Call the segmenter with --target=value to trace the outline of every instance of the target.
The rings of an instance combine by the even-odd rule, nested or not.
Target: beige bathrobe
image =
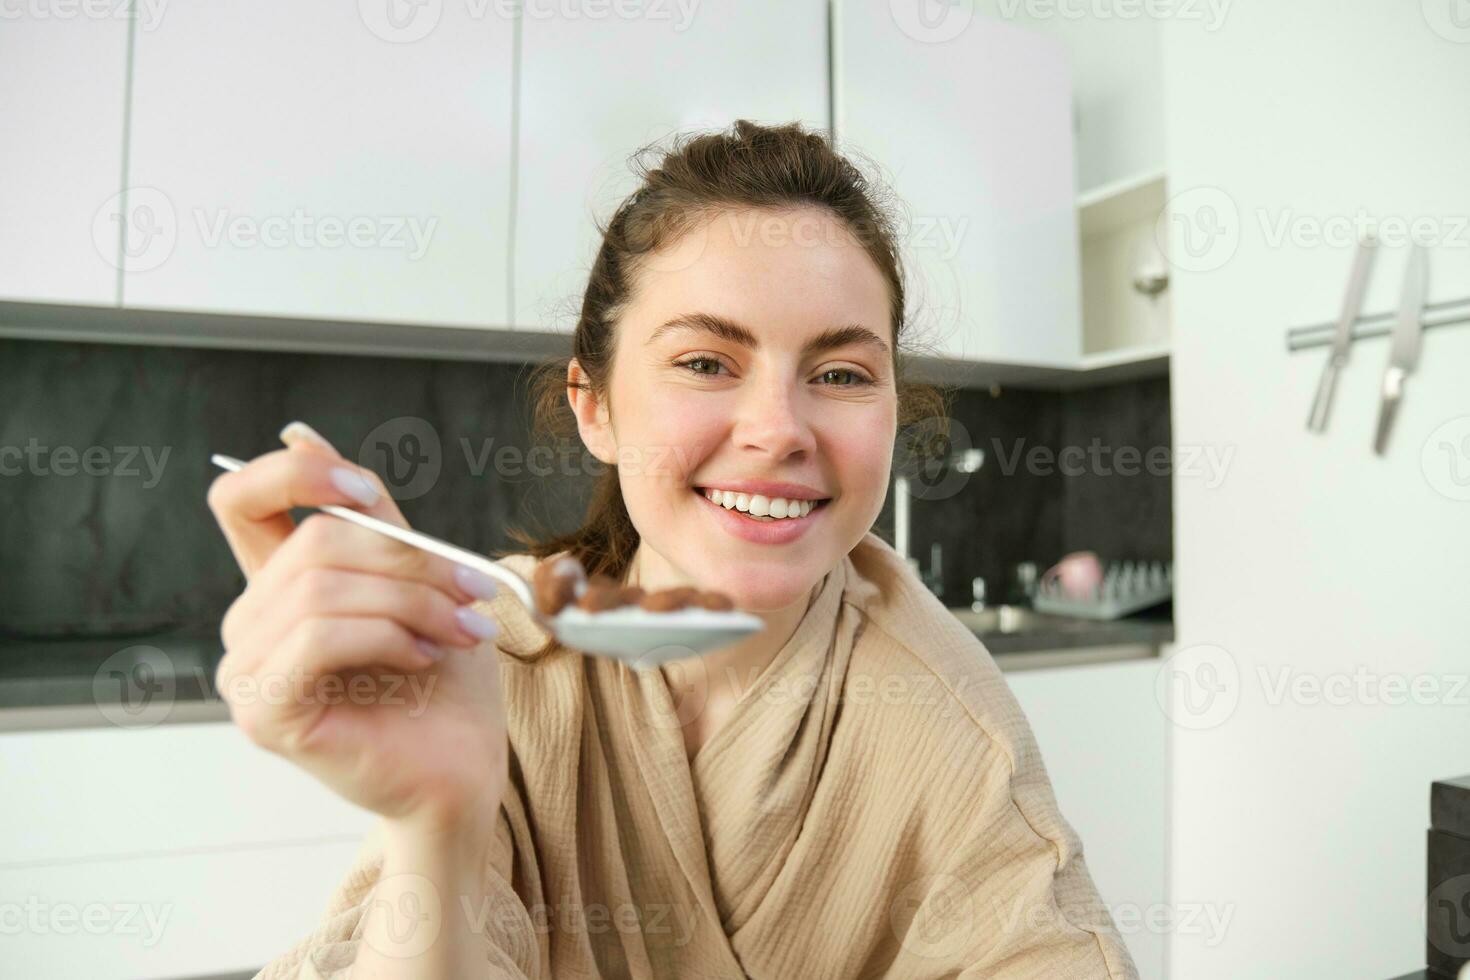
[[[870,534],[828,574],[791,639],[758,678],[740,678],[741,701],[689,762],[680,721],[700,709],[695,696],[676,706],[663,675],[559,647],[538,662],[527,660],[547,636],[507,593],[485,604],[501,623],[500,648],[512,754],[510,790],[503,804],[498,845],[484,875],[494,906],[484,918],[485,977],[760,978],[764,980],[863,978],[1134,978],[1137,972],[1088,873],[1079,839],[1060,813],[1029,727],[990,655],[878,537]],[[369,836],[314,932],[257,974],[266,980],[342,980],[350,971],[381,862]],[[535,566],[529,555],[501,559],[524,576]]]

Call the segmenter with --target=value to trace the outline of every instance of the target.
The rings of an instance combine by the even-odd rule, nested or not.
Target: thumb
[[[379,477],[369,469],[358,466],[345,458],[326,438],[302,421],[296,420],[287,424],[278,435],[281,440],[290,450],[312,453],[347,463],[357,470],[378,494],[377,500],[373,504],[356,508],[366,513],[405,528],[410,527],[394,500]]]

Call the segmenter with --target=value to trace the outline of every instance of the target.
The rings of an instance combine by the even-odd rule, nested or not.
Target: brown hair
[[[907,355],[898,348],[904,329],[905,290],[893,220],[863,173],[833,149],[826,137],[794,123],[771,128],[740,119],[728,132],[677,135],[656,166],[648,166],[643,157],[659,149],[656,143],[637,152],[631,162],[642,183],[600,228],[603,238],[592,267],[572,340],[572,353],[588,379],[577,386],[604,398],[608,389],[617,322],[628,306],[642,257],[674,242],[703,218],[721,211],[749,208],[779,210],[808,206],[821,208],[843,221],[877,265],[889,287],[899,425],[921,418],[948,414],[942,390],[904,378]],[[566,551],[577,557],[588,571],[623,579],[640,538],[623,502],[616,466],[608,466],[598,479],[582,526],[568,533],[546,536],[512,528],[511,537],[538,559]],[[568,357],[540,365],[531,376],[533,430],[565,438],[576,434],[576,422],[566,398]]]

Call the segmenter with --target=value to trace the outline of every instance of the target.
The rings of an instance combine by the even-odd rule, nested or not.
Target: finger
[[[407,526],[395,505],[383,490],[375,475],[346,461],[335,461],[320,453],[285,449],[258,456],[237,472],[223,473],[209,486],[208,503],[247,579],[266,563],[296,527],[288,512],[293,508],[333,504],[354,507],[401,526]]]
[[[338,465],[353,465],[323,436],[304,422],[296,420],[289,423],[280,431],[279,438],[291,450],[315,454]],[[409,527],[396,503],[377,474],[367,467],[356,467],[369,482],[371,490],[377,495],[377,501],[371,504],[365,504],[355,508],[401,527]]]
[[[459,605],[447,594],[426,584],[377,575],[316,566],[294,578],[275,615],[258,618],[246,644],[250,649],[269,650],[279,646],[298,621],[311,618],[374,617],[390,619],[417,635],[450,648],[473,648],[499,634],[495,621],[470,607]]]
[[[499,591],[495,580],[488,575],[330,514],[312,514],[305,519],[261,576],[274,589],[284,589],[289,582],[311,568],[332,568],[379,575],[425,584],[444,593],[460,606],[476,600],[493,598]]]
[[[317,617],[298,621],[284,642],[257,667],[249,670],[236,663],[229,672],[232,680],[248,673],[251,691],[260,693],[245,699],[232,714],[238,725],[259,745],[278,750],[289,743],[301,748],[309,733],[299,730],[320,720],[326,707],[315,686],[324,676],[385,668],[390,672],[412,673],[431,667],[443,657],[432,654],[422,639],[388,619]]]

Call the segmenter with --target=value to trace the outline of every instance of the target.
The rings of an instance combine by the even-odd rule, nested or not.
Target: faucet
[[[894,502],[895,524],[895,551],[910,567],[914,568],[925,585],[937,596],[941,596],[943,589],[942,564],[942,546],[937,541],[931,545],[929,570],[924,571],[910,554],[911,506],[910,478],[898,472],[895,476]],[[974,473],[984,464],[984,450],[971,448],[950,455],[944,462],[964,473]]]

